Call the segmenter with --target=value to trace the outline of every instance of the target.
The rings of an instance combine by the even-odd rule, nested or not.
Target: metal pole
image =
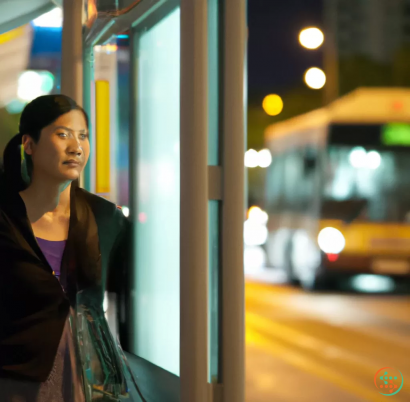
[[[208,286],[208,193],[207,170],[208,102],[208,92],[207,83],[208,79],[207,18],[207,0],[181,0],[181,92],[180,161],[181,165],[180,240],[180,370],[181,388],[181,402],[207,402],[208,385],[207,380],[208,375],[207,368]]]
[[[224,80],[223,169],[223,218],[222,241],[223,246],[222,265],[222,292],[223,296],[222,345],[223,360],[222,362],[223,402],[243,402],[245,398],[244,393],[245,369],[244,346],[244,282],[243,249],[244,195],[244,148],[245,76],[246,40],[247,36],[246,21],[246,0],[225,0]]]
[[[86,48],[83,52],[83,106],[89,117],[90,142],[91,148],[91,157],[84,170],[83,178],[84,188],[88,191],[95,192],[95,184],[92,179],[95,175],[94,169],[91,168],[94,164],[95,152],[95,143],[94,128],[93,109],[91,91],[91,87],[93,80],[93,52],[92,48]]]
[[[83,42],[82,33],[82,14],[83,0],[64,0],[63,5],[63,18],[62,51],[61,93],[72,98],[81,105],[83,104],[83,55],[82,46]]]
[[[78,104],[83,105],[83,52],[82,47],[83,43],[82,30],[82,14],[83,0],[64,0],[63,5],[63,22],[62,45],[62,59],[61,82],[61,93],[70,97],[75,100]],[[80,186],[89,185],[89,169],[82,173],[80,179]]]

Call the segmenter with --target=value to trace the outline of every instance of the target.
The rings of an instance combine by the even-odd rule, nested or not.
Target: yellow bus
[[[367,291],[377,290],[378,286],[387,288],[410,277],[410,90],[398,88],[360,88],[324,108],[269,126],[265,133],[265,141],[272,154],[273,160],[267,172],[265,196],[265,208],[269,215],[269,235],[266,247],[269,266],[285,269],[290,282],[299,282],[307,289],[327,288],[338,283],[338,279],[345,278],[357,288]]]

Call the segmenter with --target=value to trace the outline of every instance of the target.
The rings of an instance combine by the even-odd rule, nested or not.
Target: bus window
[[[268,175],[267,180],[270,185],[266,187],[267,211],[270,213],[274,213],[280,210],[282,201],[283,194],[284,180],[284,159],[283,155],[274,155],[272,162],[269,168],[267,173]]]
[[[268,204],[267,209],[269,213],[278,213],[286,211],[291,212],[309,212],[315,204],[315,200],[319,183],[319,168],[319,159],[314,148],[308,148],[306,149],[296,149],[285,154],[274,156],[273,161],[269,169],[268,176],[269,185],[266,190]]]
[[[404,222],[410,210],[410,195],[408,190],[410,185],[410,177],[408,173],[410,168],[410,149],[396,149],[390,148],[366,149],[362,147],[339,145],[330,145],[328,155],[328,167],[333,171],[333,175],[329,177],[324,187],[324,201],[345,201],[361,199],[367,200],[367,214],[362,214],[361,218],[374,221]]]

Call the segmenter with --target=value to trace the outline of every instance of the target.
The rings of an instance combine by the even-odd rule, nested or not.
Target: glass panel
[[[219,328],[220,314],[220,227],[220,201],[209,201],[208,205],[209,219],[209,316],[209,337],[208,335],[209,343],[209,382],[213,383],[217,383],[219,379],[219,352],[220,332]]]
[[[118,141],[116,160],[117,172],[117,201],[120,205],[129,207],[129,151],[130,109],[130,58],[130,51],[127,37],[118,39],[118,50],[117,54],[118,70]]]
[[[220,320],[220,201],[210,201],[208,205],[209,221],[209,299],[208,327],[209,329],[208,344],[208,354],[209,364],[208,381],[216,384],[219,380],[220,354],[220,328],[219,324]],[[219,82],[220,61],[219,54],[220,49],[219,42],[219,22],[219,13],[220,1],[216,0],[208,0],[208,108],[209,112],[208,119],[209,124],[208,141],[208,165],[220,165],[219,122],[219,107],[220,103]]]
[[[219,0],[208,0],[208,81],[209,95],[208,93],[209,121],[208,152],[208,165],[219,165],[219,53],[219,28],[218,30],[219,19],[218,6]]]
[[[135,245],[136,270],[134,286],[136,292],[133,315],[135,336],[131,344],[133,353],[179,376],[180,330],[180,257],[179,253],[180,209],[180,161],[179,150],[180,128],[180,9],[175,7],[169,14],[149,26],[144,25],[141,30],[135,34],[136,50],[137,88],[137,159],[138,163],[137,182],[136,228]]]

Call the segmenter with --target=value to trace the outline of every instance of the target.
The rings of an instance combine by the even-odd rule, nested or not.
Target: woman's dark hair
[[[39,141],[42,129],[53,123],[61,116],[73,110],[78,110],[83,113],[88,127],[89,122],[88,117],[84,109],[68,96],[62,95],[47,95],[39,97],[27,104],[22,113],[19,126],[19,133],[12,138],[7,145],[4,151],[3,158],[3,179],[8,189],[18,191],[24,190],[28,185],[27,181],[22,177],[22,163],[21,154],[22,136],[26,134],[30,136],[36,143]],[[32,170],[32,164],[31,157],[26,154],[24,156],[29,176]]]

